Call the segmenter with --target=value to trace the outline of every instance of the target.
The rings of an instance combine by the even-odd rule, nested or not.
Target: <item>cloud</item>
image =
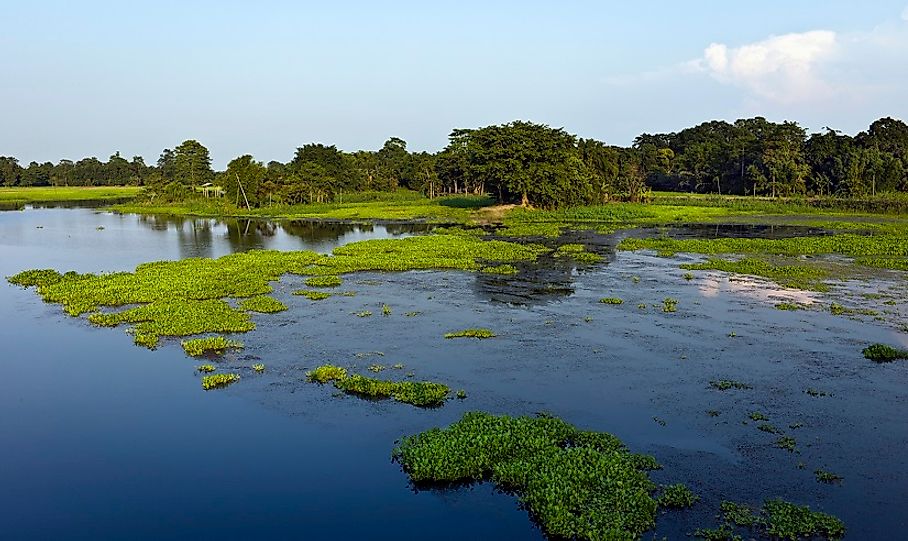
[[[838,47],[838,35],[825,29],[770,37],[764,40],[736,47],[720,43],[712,43],[705,50],[702,57],[695,62],[701,69],[720,82],[741,87],[758,97],[782,103],[793,103],[830,95],[834,91],[820,74],[818,67],[836,54]]]

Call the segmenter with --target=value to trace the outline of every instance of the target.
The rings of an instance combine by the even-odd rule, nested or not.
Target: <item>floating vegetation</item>
[[[356,312],[353,314],[360,318],[369,317],[373,315],[374,314],[370,311],[368,310],[364,310],[362,311]]]
[[[664,419],[654,416],[653,419],[653,421],[657,423],[658,425],[663,426],[663,427],[667,425],[667,423]]]
[[[398,401],[420,407],[434,407],[442,405],[450,392],[449,387],[443,384],[425,381],[418,382],[410,381],[392,381],[369,378],[355,374],[347,377],[333,380],[336,388],[346,393],[376,399],[392,398]]]
[[[813,397],[823,397],[828,396],[828,393],[824,391],[818,390],[813,388],[809,388],[804,391],[808,394]]]
[[[772,434],[779,434],[782,432],[773,425],[768,423],[762,423],[757,426],[758,430]]]
[[[404,364],[400,363],[396,363],[391,367],[392,369],[401,370],[405,368]]]
[[[796,449],[796,441],[794,438],[787,436],[782,436],[776,441],[774,445],[779,448],[793,453]]]
[[[214,365],[210,364],[204,364],[196,367],[196,370],[201,373],[209,373],[213,372],[217,369]]]
[[[347,370],[344,368],[332,365],[322,365],[305,374],[308,381],[324,384],[330,381],[334,381],[344,379],[347,377]]]
[[[807,290],[820,291],[827,291],[828,287],[822,281],[828,277],[827,271],[811,266],[805,265],[774,265],[761,259],[747,258],[736,260],[729,260],[717,258],[710,258],[706,262],[695,264],[682,264],[681,269],[698,270],[716,270],[724,272],[762,277],[773,281],[785,287]]]
[[[392,314],[392,310],[389,304],[383,304],[382,307],[382,315],[386,316],[390,316]]]
[[[624,302],[622,299],[614,297],[606,297],[604,298],[600,298],[598,302],[603,304],[616,305],[620,305]]]
[[[503,265],[487,266],[480,268],[480,272],[487,274],[510,275],[517,274],[518,270],[515,266],[507,264],[501,264]]]
[[[639,283],[641,280],[641,278],[640,277],[635,275],[635,276],[632,277],[632,282],[635,284]]]
[[[795,430],[793,429],[798,429],[803,427],[803,423],[799,422],[789,423],[789,428]]]
[[[455,397],[462,400],[467,398],[467,394],[465,390],[461,389],[459,390],[458,390]]]
[[[654,526],[658,502],[649,494],[656,488],[633,454],[614,436],[604,433],[581,431],[559,419],[548,416],[522,417],[495,416],[481,412],[470,412],[446,429],[434,429],[403,439],[393,454],[414,483],[443,483],[490,480],[503,490],[516,492],[522,504],[537,520],[547,535],[554,538],[577,539],[633,539]]]
[[[671,508],[691,508],[700,498],[695,494],[684,484],[672,484],[663,488],[662,492],[658,497],[657,502],[660,507]]]
[[[666,297],[663,301],[662,311],[666,313],[672,313],[677,311],[678,300],[670,297]]]
[[[387,368],[383,365],[377,364],[372,364],[367,367],[367,369],[372,372],[377,373],[378,373],[385,370]]]
[[[786,311],[794,311],[801,310],[802,306],[796,303],[783,302],[775,304],[775,308],[779,310]]]
[[[756,525],[759,521],[759,516],[748,506],[729,501],[722,501],[720,505],[720,510],[722,514],[723,518],[726,523],[744,527],[751,527]]]
[[[822,536],[828,539],[839,539],[845,534],[845,527],[841,520],[828,514],[812,511],[806,506],[800,506],[778,499],[764,501],[763,512],[764,516],[763,523],[766,533],[770,536],[782,539],[794,541],[813,536]]]
[[[261,295],[248,298],[241,301],[239,305],[240,309],[247,311],[262,313],[274,313],[287,310],[288,308],[285,304],[272,297],[265,295]]]
[[[644,310],[647,308],[647,304],[645,303],[639,303],[637,306],[638,309]]]
[[[890,362],[902,359],[908,359],[908,350],[899,349],[888,345],[876,343],[862,350],[864,357],[878,363]]]
[[[707,410],[706,412],[708,416],[713,417],[718,417],[721,413],[720,411],[716,410]]]
[[[754,421],[767,421],[768,419],[769,418],[760,412],[756,411],[749,414],[749,418]]]
[[[686,281],[690,281],[694,279],[694,274],[691,272],[686,272],[683,277]]]
[[[743,538],[739,535],[735,534],[731,526],[724,524],[717,528],[699,528],[694,532],[693,536],[708,541],[743,541]]]
[[[834,315],[856,315],[877,316],[879,312],[869,309],[856,309],[848,308],[833,301],[830,305],[830,313]]]
[[[324,300],[332,296],[332,294],[327,292],[312,290],[296,290],[298,291],[293,291],[292,295],[302,296],[314,301]]]
[[[709,386],[717,390],[724,391],[733,389],[738,390],[742,390],[753,389],[750,385],[738,381],[722,379],[723,380],[712,380],[709,382]]]
[[[843,480],[843,477],[831,472],[820,469],[814,470],[815,477],[817,481],[823,483],[832,484],[840,482]]]
[[[422,312],[418,311],[411,311],[406,313],[405,312],[405,317],[414,317],[422,314]]]
[[[315,276],[305,279],[305,285],[309,287],[337,287],[342,284],[342,280],[340,277],[331,275],[326,275],[322,276]]]
[[[223,354],[228,349],[239,349],[244,347],[242,342],[227,339],[221,336],[202,338],[181,341],[181,344],[185,352],[191,356],[200,356],[207,353]]]
[[[204,390],[208,390],[225,387],[239,380],[240,376],[234,373],[228,373],[226,374],[212,374],[203,376],[202,381],[202,386]]]
[[[252,365],[252,369],[257,372],[260,373],[264,372],[265,368],[265,365],[261,363],[257,363]]]
[[[555,257],[568,257],[580,263],[595,263],[601,261],[602,257],[597,254],[587,251],[585,246],[581,244],[574,243],[570,244],[565,244],[558,247],[555,253]]]
[[[470,328],[462,330],[446,333],[444,336],[445,339],[462,338],[467,338],[486,339],[496,337],[496,336],[490,329],[482,328]]]
[[[557,237],[561,235],[562,230],[567,225],[563,223],[546,223],[542,222],[536,223],[516,223],[509,220],[505,220],[505,227],[497,230],[495,234],[505,237]]]

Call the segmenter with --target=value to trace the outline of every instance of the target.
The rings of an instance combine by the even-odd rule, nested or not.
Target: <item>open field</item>
[[[133,186],[104,186],[102,187],[0,187],[0,204],[5,206],[12,205],[20,205],[32,203],[83,202],[95,201],[118,200],[137,196],[144,188]]]

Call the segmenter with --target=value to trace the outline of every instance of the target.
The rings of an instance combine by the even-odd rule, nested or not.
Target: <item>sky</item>
[[[392,135],[406,140],[411,151],[443,149],[451,129],[480,127],[520,119],[548,124],[611,144],[629,145],[639,133],[674,132],[709,120],[764,116],[773,121],[794,120],[814,132],[828,126],[853,135],[884,115],[908,120],[908,5],[905,0],[797,0],[749,2],[710,0],[563,1],[355,2],[228,1],[30,2],[0,1],[0,155],[16,156],[21,164],[96,156],[103,160],[115,152],[155,162],[163,149],[196,138],[210,149],[215,168],[244,153],[263,161],[291,159],[295,148],[316,141],[346,150],[377,149]]]

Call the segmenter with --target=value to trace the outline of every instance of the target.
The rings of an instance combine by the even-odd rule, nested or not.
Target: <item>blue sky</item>
[[[774,120],[795,119],[814,131],[827,125],[855,134],[881,115],[908,119],[908,6],[905,1],[798,0],[750,2],[690,1],[582,2],[445,2],[257,2],[4,2],[0,3],[0,116],[0,155],[15,155],[22,162],[108,156],[118,150],[125,156],[142,155],[152,164],[164,148],[194,137],[210,148],[216,168],[242,153],[252,153],[258,160],[289,160],[295,147],[310,142],[332,143],[345,150],[376,149],[391,135],[407,140],[411,149],[435,151],[445,145],[449,130],[524,119],[563,127],[572,133],[626,146],[641,132],[674,131],[707,120],[762,115]]]

